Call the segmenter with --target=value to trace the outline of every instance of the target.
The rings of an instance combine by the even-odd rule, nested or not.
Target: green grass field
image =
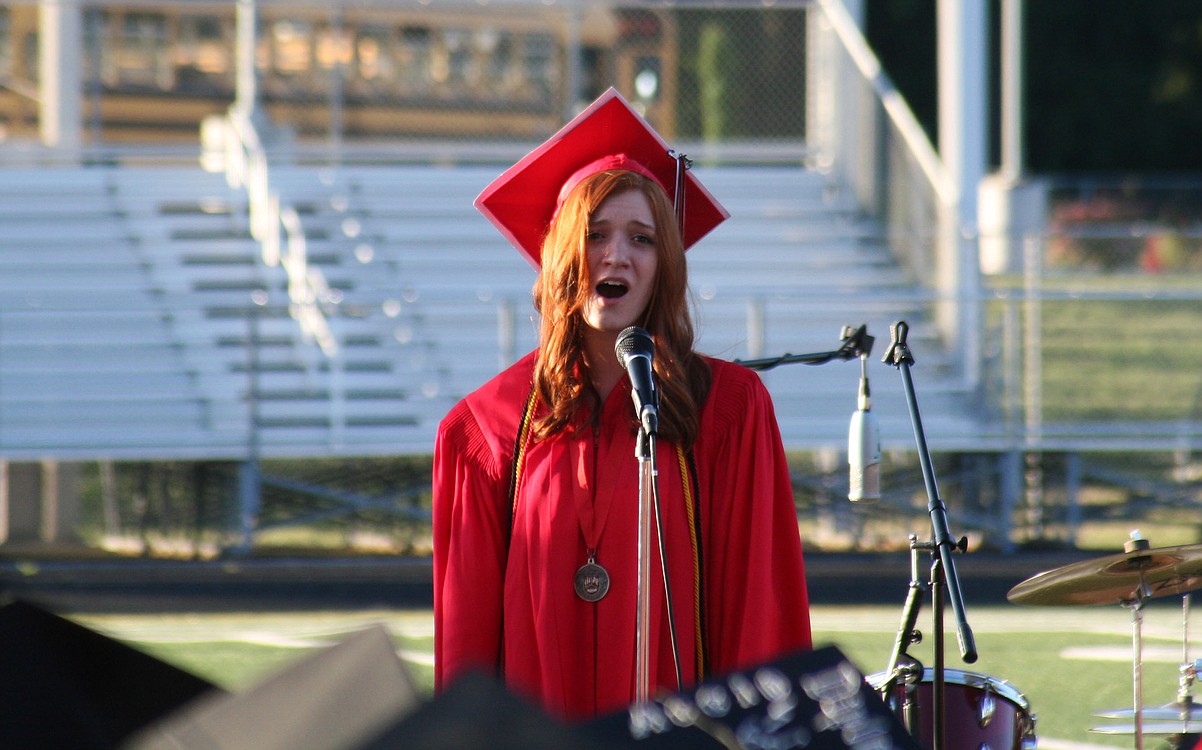
[[[1028,703],[1038,718],[1037,731],[1041,746],[1067,748],[1083,745],[1123,748],[1134,746],[1132,735],[1107,735],[1088,731],[1093,727],[1131,722],[1094,717],[1094,712],[1132,707],[1134,700],[1132,672],[1132,633],[1130,613],[1120,608],[988,607],[968,611],[980,658],[971,666],[960,659],[953,629],[947,629],[946,667],[1008,681]],[[381,611],[377,612],[98,616],[78,618],[83,624],[131,644],[231,691],[245,689],[292,663],[371,624],[387,625],[411,674],[423,691],[431,691],[432,621],[429,611]],[[883,669],[890,657],[901,608],[816,606],[812,618],[816,645],[836,644],[868,675]],[[1158,706],[1174,701],[1183,649],[1181,602],[1154,600],[1144,612],[1143,657],[1144,706]],[[924,612],[918,623],[927,640],[912,649],[911,654],[931,667],[933,634],[930,612]],[[1159,747],[1163,737],[1148,737],[1144,747]]]

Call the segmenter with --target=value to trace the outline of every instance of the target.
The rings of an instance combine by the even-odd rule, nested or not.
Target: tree
[[[1202,4],[1172,0],[1146,0],[1137,4],[1115,0],[1027,0],[1024,6],[1025,124],[1024,142],[1028,169],[1033,172],[1202,172],[1202,150],[1194,144],[1202,127]],[[935,60],[936,0],[868,0],[867,35],[883,66],[934,139],[937,105]],[[995,28],[1000,0],[992,0],[990,12]],[[989,53],[996,60],[996,48]]]

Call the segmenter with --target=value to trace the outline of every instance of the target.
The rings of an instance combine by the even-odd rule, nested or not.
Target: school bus
[[[257,10],[254,56],[257,102],[273,120],[303,136],[321,137],[335,131],[348,138],[433,137],[520,139],[546,137],[580,106],[615,83],[668,137],[674,131],[670,103],[677,77],[673,17],[668,11],[646,8],[620,9],[598,4],[424,2],[314,6],[261,3]],[[236,97],[236,3],[177,2],[167,3],[89,4],[84,0],[80,20],[83,42],[79,53],[84,139],[95,142],[149,142],[193,140],[204,117],[226,111]],[[36,137],[37,131],[38,6],[17,4],[0,7],[0,136]]]

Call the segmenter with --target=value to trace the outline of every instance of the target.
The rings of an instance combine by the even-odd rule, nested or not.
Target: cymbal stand
[[[1190,632],[1189,628],[1191,599],[1191,594],[1185,593],[1182,599],[1182,629],[1183,633],[1182,662],[1179,670],[1180,674],[1178,687],[1177,702],[1182,711],[1182,717],[1186,719],[1193,719],[1192,685],[1196,679],[1200,665],[1198,661],[1190,661]]]
[[[1143,556],[1132,557],[1135,567],[1139,572],[1139,581],[1131,599],[1124,601],[1123,606],[1130,609],[1132,614],[1132,633],[1133,643],[1132,666],[1135,750],[1143,750],[1143,728],[1142,647],[1143,607],[1153,592],[1144,577],[1144,570],[1139,563]],[[1124,552],[1129,553],[1141,552],[1150,548],[1150,543],[1144,538],[1133,535],[1124,545]]]
[[[1143,606],[1147,596],[1140,596],[1136,599],[1123,604],[1132,611],[1133,655],[1132,669],[1133,683],[1134,723],[1135,750],[1142,750],[1143,746],[1142,729],[1143,720],[1142,679],[1142,640]]]
[[[1178,683],[1177,702],[1174,704],[1178,711],[1178,715],[1184,726],[1193,727],[1196,719],[1195,704],[1192,698],[1192,686],[1202,668],[1202,660],[1190,660],[1190,634],[1189,627],[1191,600],[1191,594],[1185,593],[1182,600],[1182,619],[1183,641],[1182,662],[1179,668],[1180,677]],[[1170,746],[1177,749],[1183,746],[1185,732],[1170,739]]]
[[[945,588],[957,623],[957,637],[962,658],[967,663],[975,662],[978,656],[973,635],[967,621],[962,591],[953,556],[954,551],[966,549],[966,540],[954,541],[950,533],[946,507],[939,494],[932,463],[923,428],[910,369],[915,361],[907,345],[908,324],[901,320],[891,326],[891,343],[882,361],[897,367],[902,378],[928,499],[928,511],[932,528],[932,540],[929,546],[932,553],[931,580],[934,627],[934,652],[935,658],[932,684],[933,750],[944,750],[944,697],[943,612]]]

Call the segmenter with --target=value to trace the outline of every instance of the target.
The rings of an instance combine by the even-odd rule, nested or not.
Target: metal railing
[[[910,281],[928,287],[937,298],[931,311],[949,350],[960,352],[961,377],[971,389],[980,383],[979,320],[980,293],[974,237],[957,220],[956,188],[934,147],[897,89],[892,84],[841,0],[817,0],[809,17],[807,51],[807,138],[812,166],[832,174],[835,183],[851,191],[865,214],[880,222],[887,242]]]
[[[287,289],[292,314],[304,336],[315,343],[327,357],[336,357],[338,346],[322,308],[336,299],[323,273],[309,264],[306,237],[298,211],[271,182],[268,156],[253,114],[234,106],[225,116],[208,118],[202,125],[205,151],[200,161],[208,171],[224,172],[231,187],[246,190],[250,234],[262,245],[261,260],[268,268],[283,267],[288,277]]]

